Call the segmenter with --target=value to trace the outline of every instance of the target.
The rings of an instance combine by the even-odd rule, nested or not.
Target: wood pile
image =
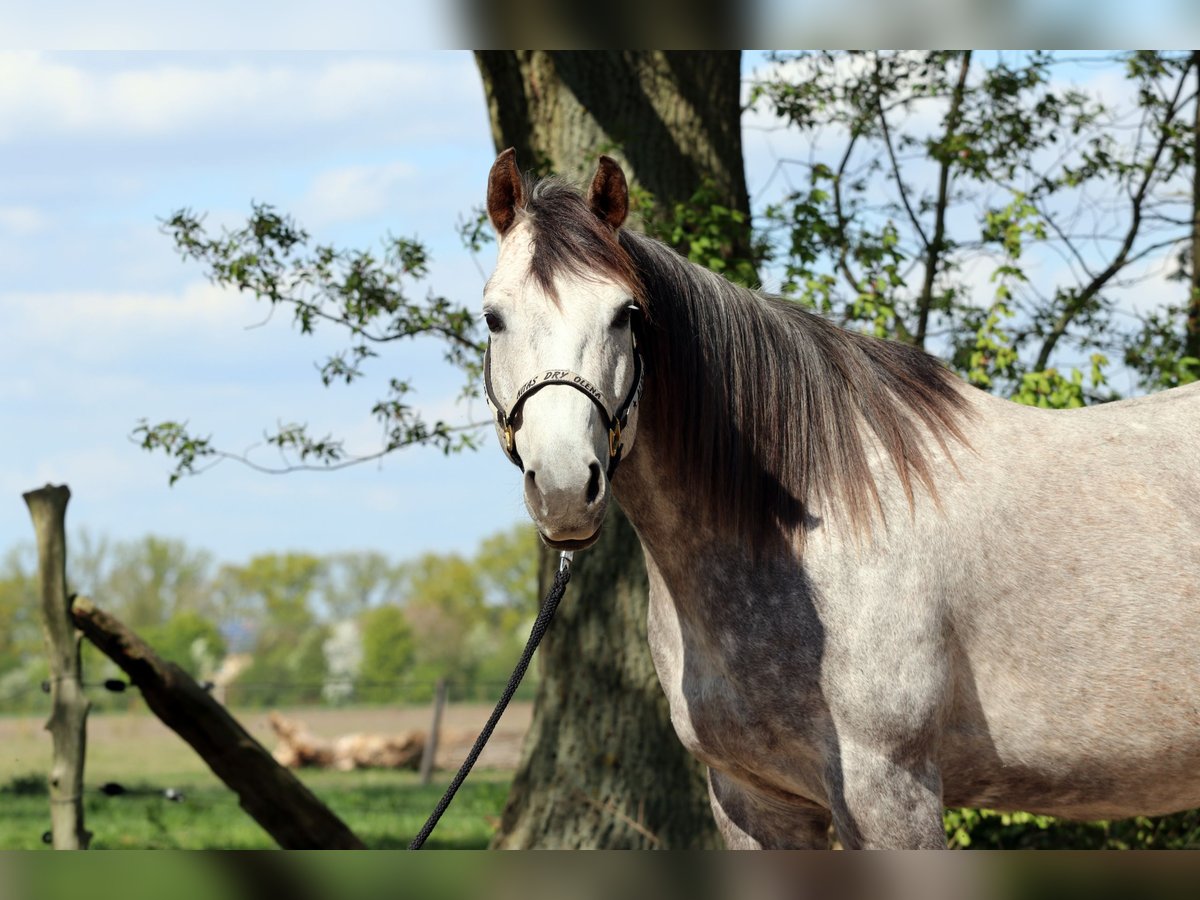
[[[426,740],[425,731],[412,730],[389,736],[374,734],[350,734],[331,740],[314,735],[303,722],[286,718],[277,711],[272,711],[268,719],[280,742],[272,753],[276,761],[289,768],[330,768],[342,771],[367,768],[408,769],[417,770]]]

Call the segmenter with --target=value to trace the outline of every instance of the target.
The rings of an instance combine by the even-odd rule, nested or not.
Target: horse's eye
[[[496,313],[487,310],[484,314],[484,319],[489,332],[495,334],[504,330],[504,324],[502,319]]]
[[[612,328],[617,329],[623,329],[629,324],[632,312],[634,311],[634,307],[630,305],[621,308],[614,317],[612,324]]]

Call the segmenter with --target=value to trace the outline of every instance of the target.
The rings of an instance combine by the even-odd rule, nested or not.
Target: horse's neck
[[[637,530],[644,547],[649,551],[660,543],[668,540],[679,524],[677,485],[672,484],[671,474],[661,469],[652,435],[640,427],[635,445],[622,462],[613,484],[614,494],[626,515]]]
[[[661,450],[647,403],[654,403],[649,385],[635,443],[621,466],[613,487],[615,496],[637,531],[647,555],[665,565],[667,560],[676,559],[684,566],[726,565],[751,570],[779,565],[804,568],[818,556],[847,552],[855,556],[862,550],[857,539],[863,537],[843,521],[844,513],[834,499],[817,495],[800,498],[802,514],[794,527],[806,529],[803,535],[779,532],[777,547],[755,546],[760,555],[752,560],[743,536],[724,532],[696,512],[702,499],[693,495],[694,487],[685,483],[684,474],[669,463]],[[869,463],[886,520],[900,527],[912,520],[914,509],[891,460],[879,447],[876,436],[863,424],[863,440],[868,449]],[[943,448],[932,434],[926,434],[935,481],[940,482],[939,493],[962,480],[960,466],[970,457],[963,446],[951,441]],[[971,418],[1015,413],[1010,403],[963,386]],[[913,501],[919,509],[935,511],[936,503],[924,485],[915,485]],[[886,540],[887,526],[875,519],[876,537]]]
[[[621,464],[613,486],[615,496],[638,534],[647,556],[665,565],[669,559],[678,557],[686,560],[691,554],[702,553],[709,557],[727,547],[732,553],[734,541],[704,523],[695,513],[695,499],[689,495],[681,473],[666,462],[646,409],[644,405],[634,447]]]

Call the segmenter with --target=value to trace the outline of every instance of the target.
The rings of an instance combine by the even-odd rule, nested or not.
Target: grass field
[[[221,784],[189,747],[151,715],[138,711],[110,713],[90,717],[88,756],[85,771],[85,822],[96,848],[270,848],[275,844],[239,807],[235,795]],[[414,773],[393,771],[344,772],[304,770],[300,778],[372,848],[402,848],[419,829],[450,779],[451,771],[439,771],[430,787],[422,787]],[[50,739],[42,727],[44,717],[0,717],[0,849],[38,849],[50,824],[45,779],[50,757]],[[514,704],[500,724],[491,757],[485,756],[428,842],[429,847],[483,848],[490,839],[505,801],[522,735],[529,722],[529,704]],[[317,735],[330,737],[353,732],[392,733],[426,725],[428,709],[287,710],[287,716],[303,720]],[[439,764],[450,768],[457,764],[489,710],[481,705],[448,706],[445,719],[446,752],[439,755]],[[263,710],[241,713],[238,718],[268,749],[275,745]],[[119,782],[129,793],[109,798],[98,790],[106,782]],[[161,795],[167,787],[183,792],[183,802],[171,802]]]

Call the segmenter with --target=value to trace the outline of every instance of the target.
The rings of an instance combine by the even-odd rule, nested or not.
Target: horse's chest
[[[817,766],[829,719],[819,689],[820,631],[811,607],[791,596],[788,603],[760,593],[752,597],[729,591],[706,598],[703,615],[681,615],[664,586],[652,584],[648,625],[651,653],[671,710],[673,724],[682,743],[693,755],[714,768],[778,776],[795,788],[808,784],[806,760]]]

